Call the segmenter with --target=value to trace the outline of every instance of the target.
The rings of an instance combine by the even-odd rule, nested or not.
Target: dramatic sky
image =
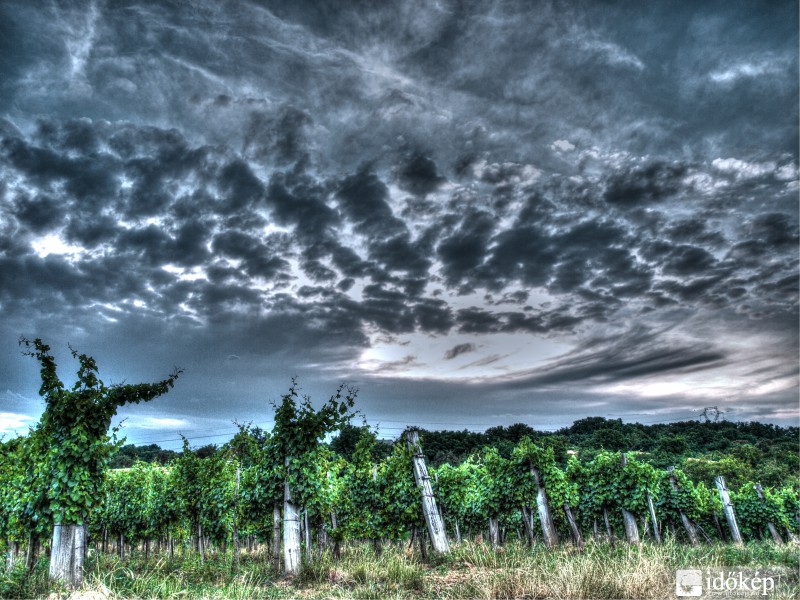
[[[727,418],[798,425],[798,6],[796,0],[769,2],[433,1],[357,2],[133,1],[61,2],[6,0],[0,4],[0,432],[24,432],[42,413],[36,362],[20,353],[18,337],[41,337],[54,348],[64,380],[75,381],[67,344],[96,357],[105,383],[156,381],[179,365],[186,370],[169,396],[121,411],[129,441],[174,446],[179,431],[197,443],[222,442],[238,421],[270,426],[272,407],[296,374],[304,391],[321,402],[343,381],[360,388],[358,408],[388,436],[411,423],[433,428],[477,429],[520,422],[550,430],[591,414],[647,423],[696,418],[704,406],[717,405]]]

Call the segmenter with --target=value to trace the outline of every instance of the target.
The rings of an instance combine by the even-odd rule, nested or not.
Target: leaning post
[[[406,434],[408,447],[412,453],[413,466],[416,483],[421,492],[424,517],[434,551],[438,553],[449,553],[450,549],[446,536],[444,526],[437,507],[424,457],[419,440],[418,431],[411,429]]]
[[[728,522],[733,543],[737,545],[743,545],[743,540],[737,524],[734,508],[729,495],[723,475],[715,477],[715,483],[718,490],[724,513]]]

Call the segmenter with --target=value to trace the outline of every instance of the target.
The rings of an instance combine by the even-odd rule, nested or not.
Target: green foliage
[[[752,466],[740,459],[733,456],[722,456],[717,459],[709,458],[686,458],[680,466],[688,477],[694,481],[703,482],[710,486],[714,486],[714,478],[720,475],[724,477],[730,489],[735,490],[754,478],[754,470]]]
[[[21,337],[20,344],[29,349],[25,353],[39,360],[42,383],[39,392],[47,404],[44,413],[32,436],[38,457],[50,482],[46,492],[49,512],[57,523],[80,523],[100,499],[105,471],[117,442],[108,435],[111,420],[121,405],[151,400],[165,393],[172,387],[180,372],[176,370],[166,379],[155,384],[121,385],[106,386],[99,378],[97,365],[93,358],[72,350],[72,356],[80,362],[76,382],[70,389],[66,388],[57,375],[56,364],[49,347],[37,338],[33,342]]]
[[[377,487],[379,496],[383,502],[382,530],[387,538],[394,539],[400,539],[405,537],[413,526],[421,526],[423,518],[420,496],[414,478],[411,452],[403,442],[394,444],[393,453],[378,465],[377,474]]]
[[[749,482],[741,487],[739,491],[730,493],[742,534],[749,539],[770,537],[766,532],[767,524],[772,523],[781,533],[792,526],[792,521],[796,521],[796,513],[792,514],[793,509],[796,510],[797,504],[797,492],[788,487],[778,491],[767,488],[762,489],[763,499],[760,498],[756,489],[756,484]]]

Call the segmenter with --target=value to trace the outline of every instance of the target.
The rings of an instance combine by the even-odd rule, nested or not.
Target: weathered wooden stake
[[[198,539],[198,553],[199,551],[201,565],[204,564],[205,554],[205,541],[202,526],[198,519],[197,535]]]
[[[771,535],[776,544],[781,545],[784,543],[775,525],[771,522],[766,522]],[[765,501],[762,484],[756,482],[755,489],[760,500]]]
[[[557,532],[552,517],[546,493],[544,482],[537,468],[531,466],[530,471],[537,487],[537,495],[536,497],[537,507],[545,543],[548,549],[551,549],[559,543]]]
[[[637,523],[633,514],[622,506],[621,510],[626,537],[629,543],[634,544],[639,544],[640,540]],[[627,466],[627,457],[625,453],[621,453],[620,458],[621,467]]]
[[[280,572],[281,540],[281,510],[278,504],[276,502],[273,506],[273,529],[272,546],[271,550],[273,559],[275,564],[275,569],[276,573]]]
[[[526,506],[522,505],[521,507],[522,519],[524,526],[525,533],[526,539],[526,543],[530,548],[533,544],[533,532],[530,519],[529,512]]]
[[[238,504],[240,484],[241,467],[237,465],[236,476],[234,508],[234,512],[232,528],[233,544],[233,559],[234,565],[238,565],[240,550],[240,545],[238,529]]]
[[[718,490],[724,513],[728,522],[731,534],[732,542],[737,545],[743,545],[743,540],[737,524],[734,508],[729,496],[728,489],[725,484],[724,476],[716,476],[715,483]]]
[[[17,546],[16,542],[11,540],[7,540],[7,571],[10,573],[13,569],[16,560]]]
[[[679,512],[682,523],[689,537],[690,541],[693,546],[698,546],[699,544],[695,528],[684,512],[681,510]],[[674,473],[675,466],[671,466],[667,468],[670,479],[670,484],[673,490],[677,491],[679,490]]]
[[[499,545],[499,539],[500,535],[499,528],[499,517],[495,515],[490,517],[488,521],[489,533],[490,542],[493,550],[496,550]]]
[[[35,550],[37,542],[37,538],[31,533],[28,538],[28,545],[26,550],[25,567],[27,571],[32,571],[35,561]]]
[[[648,490],[646,493],[646,497],[651,518],[654,538],[657,544],[661,544],[661,538],[653,502],[652,498]]]
[[[566,502],[564,505],[564,509],[567,519],[575,544],[580,548],[584,548],[584,542],[580,530],[572,513],[570,506]]]
[[[54,530],[49,575],[51,579],[61,581],[69,587],[79,587],[83,579],[85,532],[84,525],[55,523]]]
[[[615,544],[615,537],[610,525],[607,510],[604,504],[602,506],[602,510],[605,524],[609,541],[609,542],[613,547]]]
[[[307,507],[304,507],[304,536],[306,548],[306,556],[309,561],[312,559],[311,534],[309,526],[308,515],[308,511]]]
[[[334,537],[333,556],[338,559],[340,556],[341,551],[340,546],[340,536],[335,533],[337,529],[337,518],[335,510],[331,511],[332,532],[334,532]]]
[[[414,476],[422,497],[423,513],[434,551],[440,553],[450,553],[449,544],[446,537],[444,526],[437,508],[424,458],[419,441],[419,433],[415,430],[408,430],[407,435],[407,444],[413,455]]]

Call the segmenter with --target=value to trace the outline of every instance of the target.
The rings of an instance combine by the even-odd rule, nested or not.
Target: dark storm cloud
[[[683,165],[673,163],[669,164],[656,162],[641,166],[637,165],[612,175],[608,180],[604,194],[604,198],[608,203],[624,206],[628,206],[661,201],[678,192],[681,188],[680,180],[686,173],[687,168]]]
[[[465,216],[459,228],[441,241],[437,248],[437,254],[443,265],[443,273],[449,285],[456,285],[471,274],[473,270],[479,267],[488,254],[488,245],[490,237],[496,226],[495,219],[491,214],[485,211],[469,211]]]
[[[399,184],[401,188],[416,195],[426,195],[436,190],[445,179],[439,174],[435,163],[431,158],[418,154],[414,154],[408,161],[403,164],[399,170],[398,175]]]
[[[394,216],[391,208],[388,203],[389,193],[386,186],[375,173],[371,172],[366,168],[362,168],[359,172],[344,179],[336,195],[341,209],[348,219],[355,224],[356,230],[372,239],[379,239],[401,234],[406,232],[405,224]]]
[[[234,354],[238,375],[268,363],[270,374],[308,364],[345,372],[381,336],[459,334],[446,356],[475,351],[474,365],[502,365],[505,350],[478,357],[479,344],[460,337],[505,334],[582,345],[555,362],[523,376],[523,387],[641,380],[653,376],[730,367],[731,350],[679,325],[686,314],[705,314],[719,333],[738,329],[742,323],[770,323],[770,333],[796,359],[797,263],[797,5],[785,1],[770,7],[688,2],[651,6],[559,2],[533,10],[525,2],[337,4],[336,8],[303,2],[197,3],[192,8],[137,1],[122,6],[49,3],[38,9],[14,1],[0,5],[0,303],[9,333],[92,331],[110,349],[115,339],[130,340],[129,355],[167,339],[202,371]],[[413,349],[388,369],[407,375],[420,365],[419,351]],[[596,327],[629,325],[631,335],[592,340]],[[191,392],[210,402],[199,381]],[[519,410],[511,389],[503,399]]]

